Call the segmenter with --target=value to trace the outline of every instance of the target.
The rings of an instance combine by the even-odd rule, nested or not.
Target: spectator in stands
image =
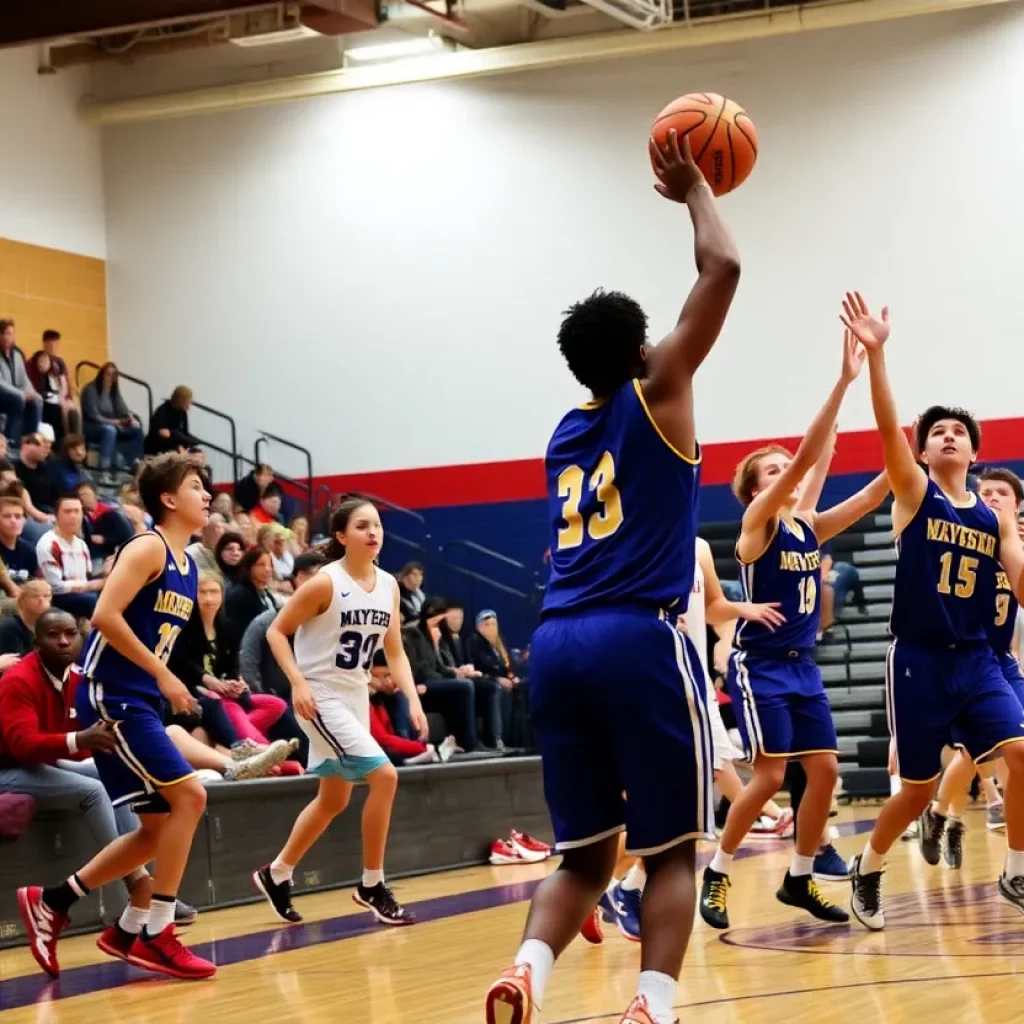
[[[169,663],[170,670],[198,697],[213,697],[219,699],[235,731],[243,743],[248,740],[248,746],[266,747],[275,739],[294,741],[293,748],[298,749],[304,736],[285,700],[275,695],[251,692],[239,675],[238,636],[225,618],[223,611],[224,591],[220,575],[202,574],[198,582],[197,607],[175,644]]]
[[[248,512],[256,507],[264,490],[273,480],[274,476],[272,467],[268,464],[260,464],[235,484],[234,491],[235,500],[242,511]]]
[[[42,536],[37,545],[36,553],[43,575],[53,590],[53,604],[79,618],[90,619],[95,607],[98,593],[106,583],[105,578],[90,579],[92,557],[88,547],[80,535],[83,517],[82,501],[76,496],[68,495],[58,499],[54,528]]]
[[[370,732],[395,766],[435,763],[448,760],[457,748],[455,737],[448,736],[437,748],[432,744],[400,734],[392,723],[388,710],[388,702],[400,698],[407,708],[407,701],[391,677],[383,652],[379,651],[374,655],[370,684]],[[421,693],[425,692],[425,687],[418,685],[417,690]]]
[[[292,520],[290,528],[292,536],[291,535],[290,549],[293,556],[297,556],[309,550],[309,522],[307,516],[297,516]]]
[[[98,444],[100,451],[100,470],[107,474],[115,467],[115,457],[119,453],[128,469],[132,469],[143,456],[143,436],[138,418],[130,411],[119,391],[117,366],[112,362],[107,362],[101,369],[96,378],[83,388],[81,397],[84,433],[89,443]]]
[[[42,614],[51,607],[52,592],[49,584],[42,580],[32,580],[26,582],[21,588],[14,613],[0,617],[0,672],[5,671],[34,649],[34,632],[36,623]]]
[[[202,446],[196,443],[193,438],[193,443],[188,448],[188,453],[194,457],[200,465],[198,471],[205,490],[212,495],[214,494],[214,488],[211,474],[206,463],[206,454]]]
[[[288,547],[288,530],[277,524],[268,524],[260,527],[257,536],[257,546],[268,552],[271,556],[274,578],[272,589],[279,593],[290,594],[292,590],[290,580],[293,573],[294,557]]]
[[[475,622],[476,629],[468,644],[469,660],[481,671],[498,679],[502,686],[510,690],[520,683],[515,666],[501,636],[496,612],[488,609],[478,613]]]
[[[416,683],[426,688],[422,698],[424,710],[441,712],[463,751],[478,750],[474,680],[459,676],[442,662],[438,648],[441,635],[440,626],[448,607],[442,598],[432,597],[423,602],[418,621],[403,628],[403,641]]]
[[[47,448],[43,438],[37,431],[22,437],[19,459],[14,466],[18,478],[24,486],[26,492],[25,501],[26,522],[24,533],[26,540],[34,544],[53,524],[57,498],[60,493],[50,467],[47,463]]]
[[[61,444],[61,455],[49,461],[49,468],[59,493],[73,493],[80,483],[93,481],[86,468],[87,448],[85,437],[79,434],[67,434]]]
[[[39,576],[40,572],[35,547],[21,537],[25,523],[24,507],[21,499],[14,494],[0,494],[0,555],[12,582],[23,587],[26,582]]]
[[[483,729],[481,738],[484,746],[502,750],[504,746],[505,725],[511,717],[511,693],[506,691],[499,679],[480,670],[467,655],[461,634],[465,618],[464,608],[456,602],[449,602],[445,617],[439,622],[440,637],[438,650],[441,662],[459,678],[466,678],[473,681],[476,705],[482,718]]]
[[[258,503],[250,512],[253,523],[263,525],[268,524],[283,523],[282,514],[283,490],[277,483],[271,483],[263,490]]]
[[[41,809],[80,814],[99,850],[138,827],[138,820],[127,806],[113,808],[90,757],[96,752],[113,753],[117,745],[114,731],[102,721],[84,730],[76,730],[75,705],[75,676],[68,673],[82,642],[73,617],[53,608],[37,619],[34,634],[37,649],[5,674],[0,691],[0,792],[16,792],[33,796]],[[143,867],[124,879],[130,894],[136,882],[149,878]],[[195,911],[182,905],[179,920],[195,918]]]
[[[418,621],[425,598],[422,588],[425,576],[425,571],[423,565],[417,562],[409,562],[401,569],[396,578],[398,583],[400,596],[400,608],[403,624]]]
[[[56,330],[48,329],[42,333],[42,349],[33,354],[27,365],[27,373],[35,389],[44,399],[44,419],[52,424],[58,437],[68,433],[79,433],[81,429],[81,410],[72,393],[70,378],[66,362],[59,354],[61,335]],[[56,424],[46,417],[48,393],[56,393],[60,419]]]
[[[217,542],[215,549],[215,557],[218,569],[227,584],[234,582],[238,579],[240,564],[245,554],[245,544],[241,535],[233,531],[225,531]]]
[[[268,609],[253,619],[242,636],[239,654],[239,661],[241,677],[253,692],[262,692],[276,694],[291,703],[291,689],[289,683],[266,642],[267,629],[276,616],[277,610]],[[326,557],[318,551],[311,551],[296,557],[291,583],[296,590],[326,563]]]
[[[159,405],[152,415],[144,447],[145,455],[156,455],[165,452],[191,448],[196,443],[189,431],[188,414],[193,398],[192,389],[180,384],[173,391],[170,398]]]
[[[117,549],[137,532],[134,522],[117,506],[100,500],[95,485],[90,481],[82,481],[74,491],[82,504],[83,514],[82,535],[94,560],[101,562],[113,555]]]
[[[24,433],[31,433],[37,430],[42,412],[42,399],[33,386],[28,376],[23,354],[15,343],[15,324],[13,320],[0,319],[0,413],[5,417],[4,434],[10,442],[17,443]]]
[[[818,638],[819,643],[835,621],[837,611],[843,608],[852,592],[857,603],[863,606],[865,602],[859,572],[853,564],[846,562],[834,562],[832,552],[832,541],[821,546],[821,614]]]
[[[221,492],[214,495],[211,504],[211,511],[220,514],[223,518],[226,525],[232,525],[234,521],[234,504],[230,495],[225,492]]]
[[[240,510],[236,512],[234,519],[234,530],[242,536],[246,550],[252,548],[256,543],[257,535],[256,526],[250,514]]]
[[[55,440],[60,440],[65,434],[64,415],[61,403],[60,381],[51,374],[52,364],[49,356],[45,352],[40,354],[26,365],[30,379],[42,398],[40,430],[48,427],[54,434]],[[40,373],[33,373],[33,367],[38,367]]]
[[[216,512],[211,512],[208,521],[201,534],[201,539],[188,546],[186,550],[194,559],[200,572],[213,574],[223,579],[222,571],[218,563],[217,552],[218,543],[225,534],[226,528],[224,517]],[[239,561],[242,552],[239,547]]]
[[[281,605],[270,588],[273,578],[273,569],[269,553],[259,548],[253,548],[245,554],[239,564],[236,580],[228,591],[225,606],[227,617],[240,636],[256,616],[269,609],[278,610]]]

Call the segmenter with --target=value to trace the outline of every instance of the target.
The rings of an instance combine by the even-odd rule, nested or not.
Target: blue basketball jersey
[[[1011,650],[1018,608],[1018,603],[1007,575],[1002,569],[998,567],[996,575],[995,615],[989,631],[989,639],[994,651],[1000,655],[1008,654]]]
[[[746,601],[757,603],[777,602],[787,622],[772,630],[758,623],[742,621],[737,630],[735,644],[739,649],[757,652],[809,650],[815,646],[820,619],[821,558],[817,539],[809,522],[798,517],[792,525],[780,516],[776,518],[776,529],[765,551],[753,562],[741,565],[741,577]]]
[[[969,505],[959,508],[933,481],[929,480],[922,503],[895,542],[898,556],[890,631],[895,638],[917,645],[948,647],[956,644],[988,640],[997,611],[996,577],[998,570],[999,529],[996,514],[973,493]]]
[[[123,615],[131,630],[142,643],[165,663],[169,659],[175,641],[190,617],[197,597],[198,573],[192,557],[186,553],[186,567],[181,571],[172,551],[162,536],[165,545],[166,559],[162,574],[145,584],[125,609]],[[114,649],[98,630],[93,629],[82,651],[82,672],[84,677],[102,687],[98,700],[109,700],[124,697],[136,697],[152,702],[161,698],[155,678]]]
[[[699,462],[682,455],[666,441],[647,408],[638,379],[624,384],[607,400],[589,403],[568,413],[558,425],[548,445],[545,463],[551,532],[551,572],[543,607],[544,614],[562,614],[597,605],[638,604],[657,608],[686,607],[694,575]]]

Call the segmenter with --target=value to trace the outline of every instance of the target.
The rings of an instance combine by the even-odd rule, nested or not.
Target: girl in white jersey
[[[291,882],[295,866],[349,802],[354,782],[364,780],[369,790],[362,813],[364,875],[352,899],[372,912],[380,922],[393,925],[414,924],[415,917],[400,906],[384,881],[383,862],[398,774],[369,730],[369,683],[374,654],[382,645],[392,677],[409,702],[411,723],[424,739],[428,728],[401,640],[398,585],[393,577],[375,565],[384,536],[378,512],[371,503],[357,496],[345,499],[332,516],[330,527],[332,539],[325,555],[332,560],[293,594],[267,631],[267,643],[291,684],[294,710],[310,742],[308,772],[321,776],[317,795],[298,817],[287,842],[276,860],[253,873],[253,880],[281,919],[292,924],[303,920],[291,902]],[[293,653],[288,637],[295,634]]]

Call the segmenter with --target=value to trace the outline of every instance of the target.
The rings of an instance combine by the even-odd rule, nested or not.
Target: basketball
[[[665,147],[670,129],[675,129],[681,145],[683,135],[688,135],[693,156],[716,196],[724,195],[742,184],[752,171],[757,158],[757,136],[755,126],[742,108],[732,101],[714,93],[695,93],[682,96],[664,108],[657,116],[651,133],[657,145]]]

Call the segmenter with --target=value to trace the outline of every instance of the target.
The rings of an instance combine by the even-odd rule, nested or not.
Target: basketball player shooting
[[[645,314],[635,301],[620,293],[599,291],[570,308],[559,330],[559,346],[573,374],[593,399],[567,414],[555,430],[545,456],[552,539],[551,575],[531,652],[531,709],[544,772],[545,791],[562,863],[535,893],[519,953],[486,994],[487,1024],[534,1024],[553,963],[580,931],[613,874],[621,831],[627,829],[628,853],[644,858],[648,877],[641,926],[641,969],[636,994],[621,1020],[633,1024],[671,1024],[677,981],[695,915],[695,841],[711,833],[711,757],[706,687],[693,644],[673,627],[677,613],[686,606],[693,583],[700,454],[694,427],[692,379],[720,334],[739,280],[739,257],[707,184],[684,139],[672,131],[665,146],[650,145],[662,197],[687,205],[694,228],[697,279],[674,328],[657,348],[647,345]]]

